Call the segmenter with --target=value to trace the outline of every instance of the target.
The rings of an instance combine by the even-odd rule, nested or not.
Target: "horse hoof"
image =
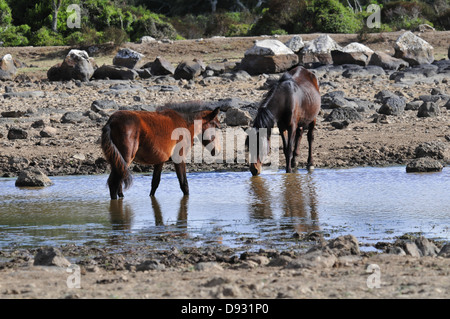
[[[312,171],[316,168],[312,165],[311,165],[307,167],[307,168],[308,171]]]

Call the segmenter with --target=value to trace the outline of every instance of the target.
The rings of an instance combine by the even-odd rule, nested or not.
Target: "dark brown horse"
[[[253,176],[257,175],[261,172],[262,164],[262,160],[260,156],[262,149],[269,147],[266,141],[260,142],[259,133],[259,128],[267,128],[267,140],[271,139],[270,138],[271,129],[277,124],[282,140],[284,153],[286,160],[286,173],[292,172],[292,168],[297,166],[296,158],[299,156],[299,146],[304,130],[308,129],[307,137],[308,137],[309,150],[307,164],[308,169],[313,169],[312,145],[314,137],[314,129],[317,116],[320,110],[321,100],[319,89],[318,82],[314,74],[303,67],[299,66],[283,74],[279,81],[273,86],[261,103],[253,125],[257,132],[256,148],[258,155],[254,157],[257,160],[250,160],[250,170]],[[268,152],[267,148],[263,152]]]
[[[130,185],[132,180],[129,165],[134,161],[138,163],[154,165],[150,196],[154,196],[156,190],[159,185],[163,164],[171,158],[174,163],[177,176],[184,195],[189,195],[189,190],[186,175],[186,158],[191,155],[189,151],[194,142],[194,134],[200,139],[205,147],[208,143],[213,143],[212,154],[220,150],[220,141],[211,134],[208,137],[205,131],[210,128],[219,128],[218,114],[220,109],[210,110],[207,105],[199,102],[188,102],[178,104],[168,104],[162,107],[158,108],[156,112],[138,111],[118,111],[113,113],[102,130],[102,138],[101,143],[103,152],[111,167],[111,171],[108,181],[111,199],[116,199],[123,196],[123,189],[127,189]]]

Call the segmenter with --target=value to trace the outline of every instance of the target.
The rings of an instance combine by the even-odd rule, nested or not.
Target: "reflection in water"
[[[123,231],[131,231],[134,215],[130,203],[124,203],[123,198],[118,200],[111,200],[109,210],[110,214],[111,226],[113,231],[122,231],[120,236],[116,233],[110,237],[110,243],[114,244],[118,244],[121,239],[125,239]],[[152,229],[152,235],[159,236],[163,234],[166,235],[187,236],[187,218],[188,202],[189,196],[183,196],[180,201],[179,209],[176,224],[176,228],[183,231],[175,231],[177,232],[169,231],[167,232],[155,229]],[[151,205],[153,210],[155,221],[155,226],[165,228],[163,215],[160,204],[156,198],[152,196],[151,199]]]
[[[255,176],[250,178],[250,217],[256,219],[269,219],[273,218],[272,204],[276,207],[281,207],[283,217],[288,219],[281,228],[291,228],[293,224],[297,232],[310,232],[319,230],[318,221],[317,204],[317,193],[312,174],[300,174],[292,173],[282,175],[281,185],[275,185],[271,184],[269,189],[269,183],[263,176]],[[280,191],[280,198],[276,195]]]
[[[122,199],[118,200],[111,200],[109,209],[110,215],[110,219],[113,230],[131,230],[131,224],[133,217],[133,213],[131,208],[129,204],[125,204],[125,209],[124,204]]]
[[[188,202],[189,196],[186,195],[181,198],[179,208],[176,225],[180,228],[187,228],[187,220]],[[156,197],[152,196],[151,197],[152,207],[154,212],[155,220],[155,225],[158,226],[164,226],[163,217],[162,210],[161,212],[161,207]]]
[[[265,179],[259,175],[257,176],[252,176],[250,180],[250,193],[254,195],[251,196],[250,209],[250,213],[251,217],[256,219],[260,219],[273,218],[272,213],[271,204],[272,200],[269,191],[268,186]]]
[[[299,218],[299,223],[295,225],[295,227],[298,233],[306,233],[319,230],[317,214],[317,198],[315,186],[312,177],[311,173],[304,175],[296,174],[285,174],[283,177],[283,211],[285,217]]]

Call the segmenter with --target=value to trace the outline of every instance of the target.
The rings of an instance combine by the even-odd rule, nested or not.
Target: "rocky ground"
[[[302,298],[449,298],[449,258],[435,256],[439,249],[431,256],[409,253],[405,256],[394,254],[330,252],[321,248],[319,256],[305,256],[303,252],[264,251],[240,255],[231,250],[188,249],[181,251],[153,251],[149,248],[138,251],[126,250],[116,254],[107,248],[61,247],[62,255],[81,266],[81,289],[69,289],[66,284],[68,274],[64,267],[33,266],[36,250],[0,251],[0,298]],[[26,167],[40,167],[47,175],[96,174],[109,172],[98,145],[101,129],[110,114],[117,108],[151,109],[164,103],[197,100],[219,103],[222,107],[221,119],[226,129],[226,108],[236,108],[247,111],[252,115],[271,82],[280,75],[236,76],[228,74],[190,81],[174,79],[168,76],[134,81],[48,82],[45,78],[47,68],[63,59],[69,48],[0,48],[0,55],[10,53],[30,67],[20,70],[17,80],[0,83],[1,96],[0,139],[0,177],[14,177]],[[413,72],[381,72],[377,69],[359,68],[353,66],[320,68],[316,70],[324,103],[318,121],[314,148],[315,166],[325,168],[359,166],[405,165],[417,157],[431,156],[445,166],[450,162],[450,144],[449,73],[441,73],[449,64],[436,64],[431,68],[418,68]],[[235,38],[182,41],[172,43],[132,44],[127,46],[144,54],[146,63],[159,55],[176,64],[186,58],[202,58],[206,64],[224,60],[239,61],[254,39]],[[421,36],[434,46],[436,59],[446,58],[450,32],[429,32]],[[392,44],[398,34],[370,35],[367,45],[374,49],[392,53]],[[247,164],[208,164],[189,165],[188,171],[226,169],[247,170]],[[385,115],[378,112],[389,97],[402,102],[405,110],[397,115]],[[378,264],[381,272],[381,288],[367,288],[368,264]],[[104,47],[94,56],[98,64],[111,63],[116,49]],[[419,106],[431,100],[440,112],[429,112],[431,116],[419,117]],[[359,110],[344,117],[328,118],[334,111],[347,107]],[[334,39],[342,46],[356,40],[356,35],[334,35]],[[300,166],[305,166],[307,145],[304,139]],[[133,171],[151,171],[151,167],[135,165]],[[315,35],[305,35],[304,40],[312,39]],[[112,104],[93,101],[115,101]]]

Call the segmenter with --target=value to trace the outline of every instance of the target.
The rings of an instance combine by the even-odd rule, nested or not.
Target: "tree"
[[[58,13],[62,3],[62,0],[52,0],[52,30],[53,32],[57,32]]]

